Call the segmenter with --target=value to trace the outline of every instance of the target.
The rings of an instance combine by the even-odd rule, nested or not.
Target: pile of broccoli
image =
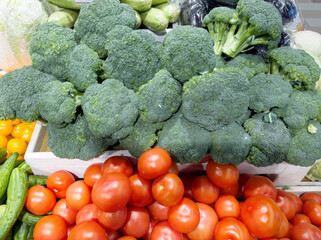
[[[135,157],[158,145],[168,151],[174,160],[181,163],[199,162],[205,154],[210,153],[214,160],[221,163],[239,164],[245,161],[256,166],[266,166],[285,161],[295,165],[310,166],[321,156],[321,91],[314,89],[321,70],[311,56],[304,51],[286,47],[277,47],[283,26],[280,14],[273,5],[262,0],[240,0],[235,9],[224,7],[214,8],[204,19],[203,23],[208,29],[185,26],[177,26],[165,35],[163,42],[157,42],[151,34],[143,30],[135,30],[136,20],[135,12],[131,7],[116,0],[95,0],[82,8],[74,29],[66,29],[53,23],[45,23],[38,27],[31,42],[31,56],[34,64],[9,73],[1,78],[0,93],[0,119],[19,119],[29,122],[40,120],[47,123],[48,146],[55,155],[62,158],[75,158],[86,160],[96,157],[108,149],[126,148]],[[266,56],[244,53],[257,45],[267,45],[269,50]]]

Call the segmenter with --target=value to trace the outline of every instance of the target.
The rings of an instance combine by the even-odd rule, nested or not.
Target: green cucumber
[[[4,161],[5,162],[7,155],[7,150],[2,148],[0,148],[0,163],[1,165]]]
[[[13,238],[13,229],[10,229],[9,233],[7,235],[4,239],[5,240],[12,240]]]
[[[15,153],[13,153],[0,167],[0,199],[2,199],[4,194],[5,194],[6,190],[7,189],[10,176],[11,173],[15,166],[15,163],[19,155],[17,152]]]
[[[153,31],[161,31],[165,30],[168,26],[169,22],[169,20],[165,13],[162,10],[155,8],[152,7],[151,9],[141,14],[142,20],[143,25],[149,29]]]
[[[120,0],[122,4],[123,3],[130,5],[134,10],[141,11],[146,11],[150,9],[152,5],[152,0]]]
[[[169,22],[172,23],[176,22],[179,16],[180,12],[180,10],[177,4],[173,2],[167,2],[169,3],[165,3],[155,6],[155,8],[162,10],[166,15],[169,19]]]
[[[33,233],[35,226],[36,225],[30,225],[29,231],[27,237],[28,240],[33,239]]]
[[[22,169],[27,175],[29,175],[33,174],[31,167],[24,161],[19,165],[18,164],[18,168]]]
[[[6,205],[0,205],[0,218],[1,220],[4,215],[6,207]]]
[[[18,221],[17,221],[14,226],[13,231],[13,240],[28,240],[28,235],[30,227],[28,224]]]
[[[41,216],[33,214],[29,212],[24,208],[23,208],[18,218],[19,220],[20,221],[25,223],[29,225],[35,225],[40,219],[44,217],[45,216]]]
[[[48,2],[54,5],[62,8],[73,9],[80,9],[81,7],[81,5],[77,5],[75,2],[75,0],[48,0]]]
[[[7,195],[6,197],[6,190],[5,193],[3,195],[0,199],[0,204],[1,204],[5,203]]]
[[[66,28],[70,28],[74,26],[75,21],[77,20],[79,11],[75,10],[67,9],[62,9],[60,10],[55,12],[50,15],[48,19],[48,22],[53,22]]]
[[[36,185],[39,185],[46,186],[47,180],[47,176],[35,175],[30,175],[28,176],[29,188],[30,188]]]

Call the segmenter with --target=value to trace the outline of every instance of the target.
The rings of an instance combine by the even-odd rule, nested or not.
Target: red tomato
[[[320,240],[321,238],[321,230],[319,229],[315,226],[309,223],[299,223],[295,225],[294,225],[290,232],[290,239],[293,240]]]
[[[240,205],[236,198],[232,195],[221,195],[214,204],[214,208],[216,213],[217,213],[219,219],[222,219],[228,217],[232,217],[239,218],[240,214]]]
[[[307,216],[308,216],[311,221],[311,223],[317,226],[321,226],[321,205],[317,203],[317,202],[313,200],[309,200],[303,204],[303,213]]]
[[[120,236],[121,238],[121,233],[118,231],[106,231],[106,232],[108,239],[109,240],[117,240]]]
[[[68,188],[66,192],[66,200],[69,206],[78,211],[79,210],[86,205],[90,203],[91,203],[91,189],[84,181],[80,180],[71,184]]]
[[[246,227],[242,222],[235,218],[224,218],[216,224],[214,231],[214,239],[217,240],[228,240],[232,239],[241,240],[248,240],[250,239],[249,232]]]
[[[128,208],[128,212],[126,220],[124,224],[121,228],[122,233],[126,235],[132,236],[136,238],[139,238],[143,236],[147,233],[149,228],[150,218],[149,214],[146,208],[138,207],[134,207],[129,205]]]
[[[274,237],[279,238],[286,237],[289,232],[290,228],[290,225],[286,216],[282,211],[281,218],[282,216],[282,218],[278,232]]]
[[[155,226],[151,234],[150,240],[172,240],[183,240],[183,234],[175,230],[167,221],[163,221],[155,225]]]
[[[180,178],[176,175],[172,173],[168,173],[164,175],[157,178],[153,181],[152,188],[152,194],[155,200],[156,201],[162,205],[167,206],[172,206],[176,204],[183,198],[184,192],[184,187],[183,183]]]
[[[114,231],[120,229],[124,224],[126,220],[127,216],[127,206],[124,206],[124,207],[114,212],[106,212],[99,210],[98,213],[98,221],[106,230],[110,231]]]
[[[171,167],[172,163],[172,160],[168,152],[161,148],[156,147],[152,149],[145,152],[139,157],[137,166],[139,174],[143,177],[147,179],[153,179],[167,173]]]
[[[300,198],[301,198],[302,202],[304,203],[310,200],[314,200],[318,203],[321,204],[321,194],[313,192],[306,192],[302,194]]]
[[[177,164],[175,161],[172,161],[172,163],[170,169],[167,171],[173,173],[177,175],[179,174],[179,172]]]
[[[155,219],[155,220],[162,221],[168,220],[168,214],[170,207],[167,207],[162,205],[155,201],[154,202],[147,206],[147,208],[151,217]]]
[[[62,217],[66,222],[68,226],[69,226],[75,223],[76,221],[76,219],[77,211],[70,207],[67,202],[65,198],[61,199],[55,204],[55,205],[52,212],[52,215],[56,215]]]
[[[192,184],[192,183],[197,176],[198,175],[190,174],[186,174],[181,176],[180,177],[183,183],[184,187],[184,197],[191,198],[189,199],[195,200],[193,196],[191,188]]]
[[[214,210],[209,205],[202,203],[196,203],[199,209],[200,215],[200,220],[198,225],[195,230],[189,233],[187,233],[188,238],[191,240],[199,240],[201,235],[202,236],[202,240],[211,240],[213,239],[214,229],[218,221],[218,217]]]
[[[266,177],[262,176],[254,176],[250,178],[249,178],[244,186],[244,195],[245,199],[255,196],[263,196],[268,197],[274,200],[276,200],[277,192],[276,188],[271,180]]]
[[[66,191],[67,189],[75,180],[74,176],[69,172],[64,170],[59,170],[61,171],[57,171],[49,175],[47,179],[47,188],[48,188],[54,192],[57,198],[64,198],[66,195]]]
[[[71,231],[69,237],[68,235],[68,240],[108,240],[107,236],[104,229],[95,221],[87,221],[80,223],[81,224],[75,226]]]
[[[244,186],[248,180],[249,179],[254,176],[247,174],[241,174],[239,177],[238,183],[239,187],[239,188],[238,192],[236,196],[239,200],[243,201],[245,200],[244,193]]]
[[[67,231],[67,235],[68,237],[71,231],[76,225],[74,224],[69,226],[68,226]]]
[[[113,212],[118,210],[124,207],[130,201],[131,197],[131,184],[128,178],[125,174],[117,172],[114,172],[105,174],[97,181],[92,190],[92,199],[94,204],[101,210],[107,212]]]
[[[129,178],[131,185],[132,192],[131,197],[129,204],[130,204],[137,207],[144,207],[151,203],[153,201],[152,190],[152,181],[150,180],[145,179],[138,174],[135,174],[130,177]]]
[[[40,219],[36,225],[33,231],[33,234],[34,240],[65,240],[67,237],[67,226],[63,218],[53,215],[49,215]]]
[[[291,192],[288,192],[288,194],[293,198],[291,199],[295,202],[296,206],[296,213],[301,213],[302,211],[303,202],[302,201],[297,195]]]
[[[100,179],[103,174],[102,169],[102,163],[96,163],[89,166],[84,173],[84,180],[87,185],[91,187],[93,187],[96,181]]]
[[[102,170],[103,174],[105,174],[113,172],[117,172],[125,174],[128,178],[129,177],[133,174],[133,166],[130,160],[128,160],[128,158],[121,156],[114,156],[109,158],[103,163]]]
[[[137,240],[137,239],[131,236],[124,236],[117,239],[118,240]]]
[[[277,234],[282,220],[282,212],[276,203],[270,198],[262,196],[254,196],[256,197],[251,197],[246,200],[243,205],[241,209],[241,218],[243,222],[246,226],[249,231],[254,237],[261,238],[265,238],[272,237]]]
[[[206,175],[204,175],[196,177],[192,183],[191,188],[193,196],[196,201],[208,204],[214,203],[217,199],[219,195],[220,191],[219,187],[214,184]]]
[[[295,216],[296,212],[296,204],[291,196],[286,192],[282,190],[278,189],[277,188],[277,193],[276,202],[277,204],[285,215],[286,215],[287,219],[290,220]]]
[[[152,218],[151,217],[147,233],[142,237],[141,236],[140,240],[150,240],[151,234],[151,233],[153,230],[156,224],[160,222],[159,221]]]
[[[83,222],[92,220],[94,221],[98,221],[98,208],[93,204],[87,204],[78,211],[76,218],[76,223],[77,225]]]
[[[200,221],[200,212],[198,207],[195,202],[187,198],[183,198],[180,202],[173,206],[169,208],[169,214],[168,221],[173,228],[177,231],[181,232],[182,233],[187,233],[191,232],[196,229]]]
[[[237,167],[231,164],[220,164],[213,161],[209,161],[206,168],[206,172],[211,181],[215,183],[218,187],[223,188],[227,188],[231,187],[237,183],[239,178],[239,172]]]
[[[50,212],[54,207],[56,203],[56,197],[54,193],[49,189],[45,187],[40,185],[37,185],[30,188],[29,188],[27,196],[25,203],[25,206],[28,211],[36,215],[44,215]]]
[[[290,223],[291,221],[291,224],[295,225],[299,223],[311,223],[310,219],[307,215],[303,214],[297,214],[291,219]]]
[[[227,194],[235,196],[238,194],[239,190],[239,185],[238,183],[229,188],[220,188],[220,192],[221,196],[223,194]]]

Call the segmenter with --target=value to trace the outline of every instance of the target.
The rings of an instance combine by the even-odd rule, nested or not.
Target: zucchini
[[[14,224],[17,220],[24,206],[27,195],[28,189],[28,183],[27,176],[23,170],[19,168],[16,168],[12,170],[7,190],[7,199],[5,211],[3,216],[0,221],[0,240],[5,239],[6,235],[9,233]]]
[[[138,11],[134,10],[136,15],[137,23],[135,27],[135,29],[138,29],[141,25],[142,21],[140,13]]]
[[[165,13],[161,10],[153,7],[151,9],[141,14],[142,20],[143,25],[149,29],[153,31],[161,31],[165,30],[168,26],[169,22],[169,20]]]
[[[177,4],[173,2],[167,2],[169,3],[165,3],[155,6],[155,8],[159,9],[165,12],[165,14],[168,18],[170,23],[172,23],[176,22],[179,16],[180,12],[180,10]]]
[[[8,186],[10,175],[15,166],[15,163],[19,155],[17,152],[15,153],[13,153],[0,167],[0,199],[3,199],[3,195],[4,195]]]
[[[46,215],[42,216],[36,215],[31,213],[24,208],[23,208],[18,218],[18,220],[29,225],[35,225],[39,220],[45,216]]]
[[[78,9],[78,11],[81,7],[81,6],[76,4],[75,1],[76,0],[48,0],[48,2],[54,5],[62,8],[73,9]]]
[[[48,22],[53,22],[66,28],[70,28],[74,26],[74,24],[78,17],[78,13],[80,13],[76,10],[66,9],[62,9],[60,10],[55,12],[50,15],[48,19]]]
[[[36,175],[30,175],[28,176],[29,188],[30,188],[36,185],[39,185],[46,186],[47,181],[47,177],[46,176]]]
[[[29,175],[33,174],[31,167],[24,161],[19,165],[18,164],[18,168],[22,169],[27,175]]]
[[[150,9],[152,5],[152,0],[121,0],[121,3],[124,3],[130,5],[134,10],[141,11],[146,11]]]
[[[7,150],[2,148],[0,148],[0,163],[1,165],[4,161],[5,162],[7,155]]]
[[[160,4],[168,2],[168,0],[152,0],[152,5],[153,7]]]
[[[30,227],[28,224],[18,221],[17,221],[14,226],[13,231],[13,240],[28,240],[28,235]]]

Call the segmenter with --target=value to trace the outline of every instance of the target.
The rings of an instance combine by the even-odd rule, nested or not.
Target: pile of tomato
[[[142,154],[138,160],[129,157],[119,156],[108,158],[105,162],[94,164],[88,167],[84,175],[84,179],[77,180],[72,173],[63,170],[55,172],[48,177],[47,187],[35,186],[29,189],[25,207],[32,213],[39,215],[46,215],[35,225],[34,234],[34,240],[64,240],[107,240],[132,240],[136,239],[149,240],[181,240],[185,239],[198,240],[253,240],[257,239],[268,240],[321,240],[321,195],[317,193],[305,193],[300,196],[276,188],[268,178],[261,176],[253,176],[246,174],[239,174],[237,167],[230,164],[225,165],[216,163],[207,154],[203,161],[207,162],[206,171],[195,174],[193,170],[197,169],[197,165],[190,165],[192,172],[185,169],[179,172],[177,166],[166,151],[160,148],[154,148]]]

